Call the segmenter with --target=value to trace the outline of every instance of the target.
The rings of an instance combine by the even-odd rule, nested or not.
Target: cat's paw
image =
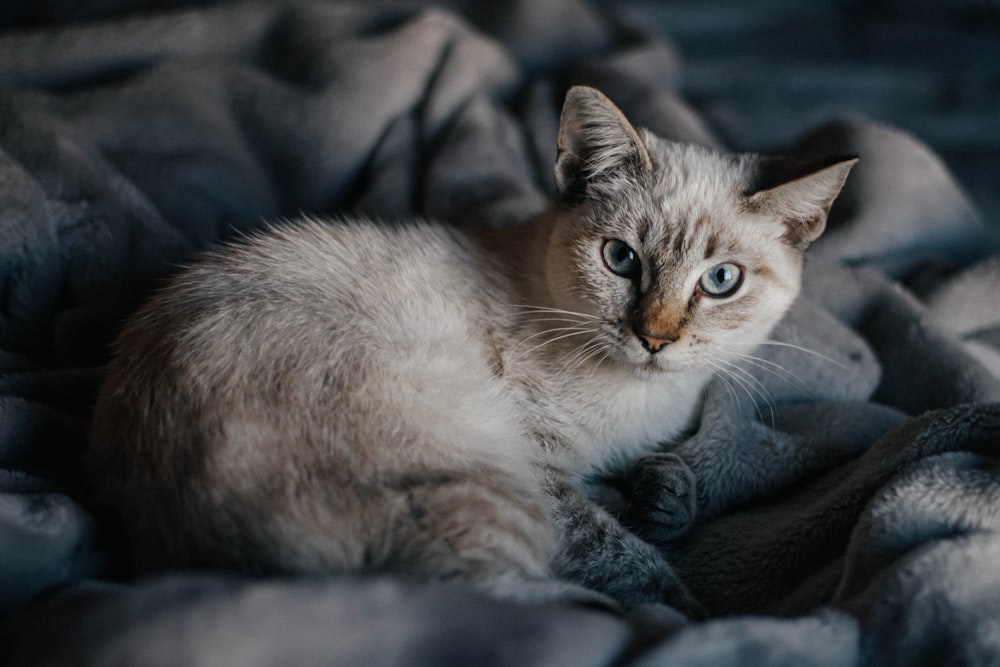
[[[630,535],[621,542],[627,546],[628,556],[620,559],[620,568],[614,577],[605,582],[606,592],[619,601],[624,609],[630,609],[639,605],[651,603],[664,603],[674,608],[692,620],[699,620],[707,617],[705,609],[692,595],[675,571],[654,547]]]
[[[656,543],[668,542],[683,535],[694,525],[697,508],[696,480],[688,465],[676,454],[662,452],[645,456],[634,463],[629,476],[629,496],[627,503],[625,521],[631,529],[647,540]]]

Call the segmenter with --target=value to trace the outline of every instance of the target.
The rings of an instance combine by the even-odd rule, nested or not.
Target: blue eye
[[[641,276],[641,262],[637,253],[629,245],[618,239],[609,239],[604,242],[602,253],[606,267],[615,274],[629,279],[636,283]]]
[[[743,271],[738,265],[728,262],[715,265],[703,274],[699,282],[699,286],[702,292],[709,296],[718,298],[730,296],[738,290],[742,283]]]

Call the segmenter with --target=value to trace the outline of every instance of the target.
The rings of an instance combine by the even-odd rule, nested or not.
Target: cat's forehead
[[[746,155],[721,153],[704,147],[668,141],[642,130],[644,141],[651,157],[652,171],[642,178],[620,182],[608,190],[609,194],[597,198],[596,230],[603,236],[625,238],[650,248],[668,249],[668,254],[676,259],[687,257],[700,259],[715,249],[736,248],[746,240],[746,235],[738,229],[751,166]],[[626,190],[618,189],[623,184]]]
[[[711,217],[715,214],[728,214],[738,209],[741,193],[745,190],[747,179],[745,161],[739,156],[719,153],[703,147],[687,144],[681,144],[650,137],[648,144],[655,165],[650,193],[653,203],[665,215],[689,217]]]
[[[656,244],[668,243],[678,249],[685,248],[692,252],[703,253],[706,246],[734,241],[740,238],[732,224],[740,215],[742,194],[746,187],[746,170],[738,156],[726,155],[699,147],[657,140],[648,143],[655,164],[651,182],[645,193],[644,229],[639,232],[645,242]]]

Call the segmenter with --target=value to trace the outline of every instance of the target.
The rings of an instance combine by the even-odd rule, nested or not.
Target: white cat
[[[342,573],[391,572],[424,580],[457,580],[517,598],[582,597],[588,588],[625,605],[664,600],[689,610],[695,605],[660,554],[583,495],[584,480],[615,470],[642,482],[633,486],[628,521],[688,522],[694,513],[693,481],[685,466],[662,449],[696,426],[704,384],[736,348],[744,352],[764,338],[798,293],[804,250],[819,234],[854,159],[807,164],[755,155],[728,155],[670,142],[633,127],[607,98],[591,88],[570,89],[563,108],[556,165],[558,199],[547,212],[508,229],[474,232],[421,222],[403,225],[302,220],[221,249],[179,274],[124,327],[96,407],[88,465],[104,500],[122,515],[139,569],[185,566],[231,568],[253,572]]]

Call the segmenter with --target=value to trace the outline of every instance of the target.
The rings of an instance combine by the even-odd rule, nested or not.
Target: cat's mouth
[[[676,356],[649,355],[639,366],[644,371],[655,374],[683,372],[691,369],[693,365],[689,360],[677,358]]]
[[[688,356],[681,351],[667,348],[652,352],[640,345],[629,345],[625,353],[628,365],[643,375],[660,375],[681,372],[691,369],[693,365]]]
[[[608,332],[613,342],[611,346],[617,350],[611,356],[617,358],[618,363],[641,377],[651,377],[674,373],[686,372],[700,367],[696,359],[693,359],[686,340],[682,336],[681,339],[644,341],[642,336],[638,334],[621,320],[609,322],[611,326]]]
[[[643,363],[639,364],[638,368],[643,375],[662,375],[679,370],[669,364],[665,364],[653,358],[649,358]]]

